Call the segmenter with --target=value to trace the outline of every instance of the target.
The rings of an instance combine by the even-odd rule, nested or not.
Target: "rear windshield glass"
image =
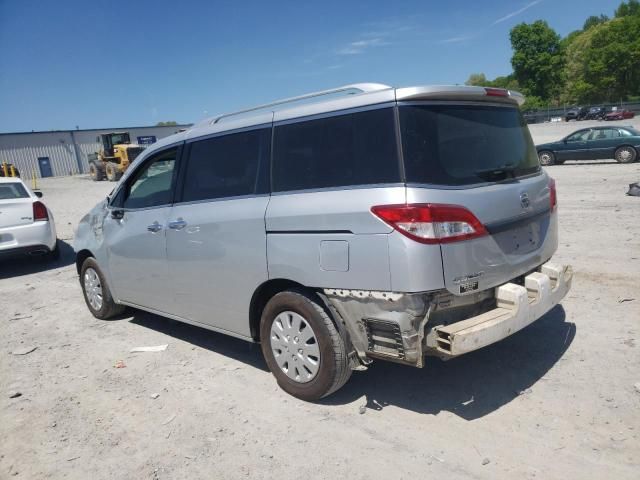
[[[631,136],[640,136],[640,132],[638,130],[628,127],[627,128],[621,129],[621,132],[624,134],[622,135]]]
[[[523,176],[540,171],[537,153],[527,127],[518,109],[511,107],[443,104],[434,105],[400,106],[400,121],[406,177],[408,183],[421,183],[439,185],[466,185]]]
[[[4,200],[22,198],[28,198],[29,194],[21,183],[14,182],[10,183],[0,183],[0,200]]]

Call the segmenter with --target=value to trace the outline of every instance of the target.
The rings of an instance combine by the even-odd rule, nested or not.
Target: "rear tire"
[[[540,164],[544,166],[550,166],[555,164],[556,162],[554,153],[550,151],[542,151],[538,153]]]
[[[122,313],[126,308],[125,306],[116,304],[112,297],[104,276],[96,261],[93,257],[89,257],[83,262],[80,273],[80,282],[86,304],[93,316],[99,319],[108,319]]]
[[[340,333],[319,299],[314,295],[301,289],[280,292],[270,299],[262,314],[260,328],[261,348],[266,362],[281,388],[297,398],[308,401],[314,401],[332,394],[344,385],[351,376],[351,371],[348,360],[347,341]]]
[[[117,181],[119,177],[118,172],[118,170],[115,164],[111,163],[107,163],[105,167],[105,171],[107,179],[112,182],[113,182]]]
[[[614,156],[615,160],[619,163],[632,163],[636,160],[637,156],[637,152],[634,147],[630,146],[622,146],[615,150]]]
[[[95,162],[91,162],[89,166],[89,174],[92,180],[95,181],[100,181],[104,179],[104,172],[100,166]]]

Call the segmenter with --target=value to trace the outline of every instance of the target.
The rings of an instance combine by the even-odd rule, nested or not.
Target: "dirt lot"
[[[384,479],[446,478],[637,479],[640,465],[640,198],[624,196],[628,182],[640,180],[640,163],[622,166],[611,162],[569,163],[548,170],[558,180],[561,244],[556,258],[573,264],[576,273],[572,290],[563,303],[537,322],[504,342],[446,363],[432,358],[423,371],[377,361],[368,372],[356,372],[345,388],[319,404],[303,403],[283,393],[266,370],[258,346],[137,311],[116,321],[97,321],[90,315],[82,299],[70,245],[76,223],[112,186],[107,183],[95,184],[82,177],[42,180],[44,198],[55,213],[60,238],[66,242],[60,262],[3,262],[0,271],[0,478],[102,478],[177,478]],[[128,353],[135,346],[166,344],[168,350],[157,353]],[[533,126],[534,137],[561,136],[545,126]],[[38,348],[25,356],[11,354],[28,346]],[[121,359],[126,368],[114,368]]]

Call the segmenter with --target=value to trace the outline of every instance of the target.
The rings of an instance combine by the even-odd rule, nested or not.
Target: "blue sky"
[[[357,1],[204,1],[0,0],[0,132],[80,128],[122,127],[154,124],[159,121],[193,122],[207,116],[279,98],[354,82],[373,81],[397,86],[463,83],[471,72],[483,72],[490,78],[511,72],[509,30],[517,23],[545,19],[562,36],[580,27],[589,15],[604,13],[611,16],[621,0],[539,0]]]

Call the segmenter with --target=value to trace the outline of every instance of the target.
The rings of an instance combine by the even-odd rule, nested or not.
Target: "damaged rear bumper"
[[[476,316],[448,325],[434,328],[437,344],[437,350],[447,355],[456,356],[484,347],[505,338],[527,326],[542,316],[561,301],[570,289],[572,277],[571,267],[548,264],[542,266],[541,271],[526,275],[524,287],[510,282],[495,289],[496,308]]]
[[[572,267],[548,263],[521,279],[523,284],[507,283],[494,289],[479,293],[474,296],[456,296],[446,292],[408,293],[381,292],[329,289],[324,290],[328,305],[342,321],[361,364],[368,364],[374,357],[422,367],[425,355],[436,355],[447,358],[461,355],[494,343],[522,329],[542,316],[562,300],[571,287]]]

